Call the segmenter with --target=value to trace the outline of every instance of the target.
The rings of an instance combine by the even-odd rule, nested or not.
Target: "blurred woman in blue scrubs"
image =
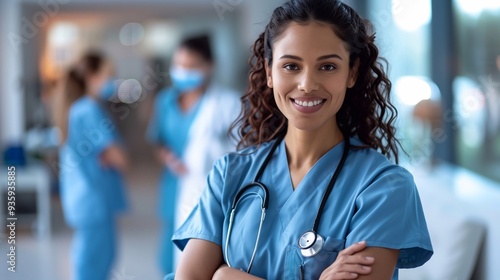
[[[112,73],[112,64],[100,54],[92,52],[86,54],[68,74],[64,85],[63,112],[60,117],[59,124],[62,134],[62,146],[60,150],[60,176],[61,198],[65,219],[68,225],[74,229],[74,236],[71,250],[72,254],[73,280],[104,280],[109,279],[116,252],[116,223],[117,215],[126,209],[126,200],[123,180],[121,175],[127,168],[127,159],[121,147],[116,128],[107,112],[100,106],[100,99]]]
[[[214,60],[208,36],[203,35],[184,39],[174,53],[170,70],[170,75],[172,86],[165,89],[158,94],[148,130],[149,141],[157,145],[159,159],[165,166],[161,179],[159,208],[162,225],[160,256],[160,267],[164,273],[172,272],[176,263],[173,244],[171,240],[174,229],[184,221],[197,203],[205,185],[206,177],[216,159],[235,148],[228,135],[229,128],[240,112],[240,97],[237,93],[217,85],[212,79]]]
[[[411,174],[397,163],[399,142],[395,137],[394,123],[397,112],[390,99],[391,83],[386,74],[383,62],[379,57],[372,25],[341,0],[289,0],[274,10],[270,21],[254,43],[248,90],[243,97],[243,112],[238,119],[241,151],[227,154],[216,162],[206,181],[207,185],[199,203],[172,238],[183,251],[174,279],[268,279],[307,280],[356,279],[398,280],[398,269],[417,267],[429,260],[433,252],[418,192]]]

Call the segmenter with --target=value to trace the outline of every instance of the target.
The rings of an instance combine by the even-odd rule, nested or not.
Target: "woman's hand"
[[[354,279],[358,278],[359,275],[368,275],[371,271],[371,266],[374,262],[374,258],[372,257],[358,255],[354,255],[354,254],[363,250],[366,248],[366,242],[362,241],[354,244],[345,249],[340,251],[334,263],[324,270],[320,277],[320,280],[331,280]]]
[[[177,157],[173,152],[169,150],[164,148],[160,148],[160,159],[172,172],[178,176],[181,176],[186,174],[187,173],[187,169],[183,162],[179,159]]]
[[[128,160],[126,155],[124,151],[120,147],[115,144],[112,144],[105,149],[100,155],[100,163],[102,167],[107,168],[114,168],[118,170],[123,173],[127,172],[129,168]]]

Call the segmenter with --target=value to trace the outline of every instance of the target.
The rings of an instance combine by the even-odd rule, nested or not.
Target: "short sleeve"
[[[419,195],[410,173],[401,167],[396,166],[383,170],[356,198],[356,210],[352,219],[349,232],[346,239],[346,247],[363,240],[367,241],[368,246],[381,247],[400,250],[397,266],[399,268],[411,268],[420,266],[430,259],[433,253],[430,239]]]
[[[79,112],[78,114],[74,115],[72,120],[70,119],[70,136],[77,149],[83,154],[88,153],[98,155],[113,143],[118,141],[116,134],[116,127],[111,118],[103,110],[98,104],[86,103],[88,108]]]
[[[217,161],[208,176],[207,180],[207,184],[202,194],[199,202],[192,211],[186,220],[174,234],[172,240],[180,250],[184,249],[189,239],[193,238],[200,239],[212,242],[222,246],[222,235],[224,219],[224,214],[221,203],[222,191],[224,182],[225,166],[226,166],[224,158]]]

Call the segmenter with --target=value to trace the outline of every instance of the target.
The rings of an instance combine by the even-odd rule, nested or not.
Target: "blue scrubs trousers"
[[[159,265],[161,269],[164,274],[174,272],[173,263],[174,263],[173,256],[174,245],[171,239],[174,232],[173,219],[169,221],[164,220],[162,222],[161,241],[161,245],[159,255]]]
[[[174,232],[175,210],[177,191],[177,178],[171,175],[172,174],[166,170],[162,178],[161,187],[161,200],[160,204],[161,212],[161,224],[159,260],[159,265],[163,274],[174,272],[174,245],[171,239]]]
[[[116,235],[115,222],[111,221],[98,225],[75,228],[72,247],[72,260],[74,269],[73,276],[73,280],[107,280],[111,279],[111,271],[115,258],[116,242],[115,233]]]

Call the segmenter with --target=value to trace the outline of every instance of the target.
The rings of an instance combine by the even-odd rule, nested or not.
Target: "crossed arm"
[[[399,251],[395,250],[377,247],[366,247],[366,243],[356,243],[340,252],[337,258],[333,264],[323,271],[320,280],[346,279],[358,279],[362,280],[375,279],[391,279],[397,262]],[[224,264],[221,247],[214,243],[208,241],[197,239],[192,239],[187,243],[180,260],[176,273],[176,279],[187,280],[206,280],[215,279],[219,280],[230,279],[252,280],[261,278],[256,277],[233,268],[229,268]]]

